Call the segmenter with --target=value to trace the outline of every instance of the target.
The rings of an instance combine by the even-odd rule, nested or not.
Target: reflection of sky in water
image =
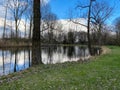
[[[72,62],[70,61],[75,61],[88,59],[90,55],[89,56],[89,52],[87,48],[84,48],[84,51],[83,48],[80,48],[77,46],[73,47],[68,48],[68,46],[65,50],[63,47],[58,47],[55,51],[51,50],[51,46],[49,49],[48,47],[48,51],[44,50],[42,50],[42,62],[45,64],[50,64],[61,63],[69,61]],[[52,53],[49,53],[50,52]]]
[[[15,55],[17,56],[16,61],[16,71],[19,71],[25,69],[29,67],[29,59],[28,58],[29,56],[27,51],[20,51],[20,52],[15,54],[15,53],[12,54],[10,51],[0,51],[0,77],[2,75],[6,75],[10,73],[14,72],[15,62]],[[3,64],[4,62],[4,66]]]
[[[77,46],[73,47],[62,47],[58,46],[60,47],[48,47],[42,48],[42,62],[45,64],[50,64],[61,63],[69,61],[72,62],[70,61],[84,60],[89,58],[89,56],[90,56],[87,48],[82,48]],[[26,50],[19,50],[15,51],[14,49],[14,52],[9,50],[3,50],[5,51],[0,50],[0,76],[2,75],[6,75],[10,73],[13,73],[15,70],[15,68],[17,72],[18,71],[25,69],[29,67],[31,63],[31,54],[32,54],[30,50],[24,49]],[[15,63],[15,59],[16,61],[16,66]],[[15,58],[16,56],[16,60]],[[4,66],[3,64],[4,62]]]

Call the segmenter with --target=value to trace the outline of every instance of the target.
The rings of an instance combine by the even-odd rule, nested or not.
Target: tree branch
[[[88,8],[89,6],[90,5],[84,6],[77,5],[76,8]]]
[[[69,20],[76,24],[81,25],[85,27],[87,27],[87,25],[85,25],[76,21],[75,21],[71,19]]]

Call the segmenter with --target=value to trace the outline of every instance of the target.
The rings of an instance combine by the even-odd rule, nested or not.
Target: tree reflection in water
[[[4,49],[0,50],[0,76],[3,75],[7,75],[7,74],[23,70],[31,66],[31,53],[30,49],[26,48],[27,49],[19,49],[17,48],[11,49],[7,48],[9,49]]]
[[[42,52],[41,57],[42,55],[42,59],[41,63],[46,64],[50,64],[63,63],[68,61],[72,62],[70,61],[76,61],[80,60],[83,61],[88,60],[90,55],[89,52],[88,48],[84,47],[74,46],[67,47],[69,46],[51,46],[47,47],[42,47]],[[4,49],[0,50],[0,76],[3,75],[7,75],[7,74],[23,70],[30,67],[32,64],[33,66],[32,56],[33,58],[31,48],[24,48],[18,49],[20,48],[15,48],[13,49]],[[97,55],[97,53],[101,51],[99,50],[101,49],[96,48],[92,49],[93,50],[93,54],[96,55]],[[36,55],[39,56],[39,53]]]

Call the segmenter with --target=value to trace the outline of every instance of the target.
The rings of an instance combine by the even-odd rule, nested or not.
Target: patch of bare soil
[[[103,55],[111,52],[111,51],[108,47],[104,46],[100,47],[102,48],[102,53],[101,54]]]

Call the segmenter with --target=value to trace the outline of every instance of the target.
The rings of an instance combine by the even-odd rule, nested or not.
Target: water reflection
[[[61,63],[69,61],[73,61],[84,60],[89,59],[90,55],[88,49],[89,48],[74,46],[68,46],[70,47],[66,46],[61,46],[57,47],[47,47],[42,49],[42,62],[45,64],[50,64]]]
[[[42,47],[42,55],[41,53],[42,59],[42,63],[45,64],[50,64],[61,63],[69,61],[71,62],[72,61],[76,61],[80,60],[85,61],[83,60],[88,60],[90,56],[88,49],[88,48],[76,46],[50,46],[48,47]],[[3,49],[5,50],[1,49],[0,52],[0,76],[10,74],[8,73],[12,73],[18,71],[23,70],[30,67],[32,64],[32,52],[30,48],[23,48],[21,49],[15,48],[13,49]],[[94,48],[93,51],[94,51],[93,54],[96,54],[99,50]]]
[[[0,50],[0,76],[3,75],[7,75],[7,74],[22,70],[26,69],[26,68],[30,67],[31,61],[31,52],[32,51],[23,49],[21,50],[15,49],[12,49],[8,50]]]

